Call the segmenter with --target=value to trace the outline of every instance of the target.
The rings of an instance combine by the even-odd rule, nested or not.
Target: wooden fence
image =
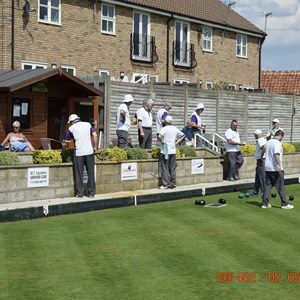
[[[300,141],[300,96],[294,95],[283,95],[264,93],[255,93],[235,91],[211,90],[209,91],[200,89],[195,85],[175,85],[156,83],[142,84],[126,83],[118,81],[112,81],[107,77],[101,81],[104,86],[105,99],[104,100],[104,145],[108,146],[111,141],[116,138],[116,114],[118,107],[122,102],[125,94],[132,94],[135,99],[129,110],[131,117],[142,104],[143,100],[150,97],[155,99],[155,109],[157,110],[167,101],[172,103],[173,107],[170,112],[174,120],[174,125],[181,129],[185,126],[186,121],[195,109],[199,102],[204,102],[205,108],[202,117],[203,124],[207,125],[207,133],[212,133],[216,132],[223,136],[226,130],[230,125],[232,119],[238,119],[238,128],[242,140],[248,143],[254,143],[254,138],[253,131],[258,128],[262,130],[265,135],[270,128],[272,121],[275,117],[280,120],[280,126],[284,129],[285,135],[284,142],[295,141]],[[133,143],[137,143],[137,126],[133,124],[129,131],[129,134],[133,141]],[[95,79],[90,78],[82,78],[89,83],[94,83],[94,86],[99,88],[99,80],[95,85]],[[153,145],[155,145],[156,137],[156,126],[153,127]]]

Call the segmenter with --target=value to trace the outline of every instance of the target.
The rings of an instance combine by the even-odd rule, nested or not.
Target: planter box
[[[74,196],[73,166],[69,163],[54,165],[36,165],[0,166],[0,204],[7,203],[70,197]],[[158,160],[154,159],[118,162],[104,161],[96,161],[96,193],[101,194],[126,191],[143,190],[158,188],[159,184],[158,165]],[[177,159],[177,186],[200,184],[212,182],[221,182],[226,171],[226,156],[223,162],[223,157],[207,150],[197,151],[197,158],[185,158]],[[283,159],[284,163],[285,173],[288,175],[300,173],[300,153],[294,154],[285,154]],[[41,170],[46,169],[49,181],[47,186],[39,187],[36,186],[28,187],[28,177],[31,170]],[[256,163],[254,156],[244,156],[244,164],[240,171],[240,175],[241,179],[254,179]],[[137,172],[137,179],[123,180],[121,176],[123,166],[131,163],[136,164]],[[203,159],[204,165],[203,173],[192,174],[195,169],[195,163],[192,168],[192,163],[199,159]]]
[[[30,165],[4,166],[0,167],[0,178],[1,182],[0,191],[0,204],[7,203],[70,197],[74,196],[73,166],[69,163],[54,165]],[[100,194],[127,191],[142,190],[156,188],[159,186],[158,159],[148,159],[146,160],[117,162],[107,161],[96,161],[96,193]],[[185,158],[177,159],[177,186],[190,185],[202,183],[222,181],[223,171],[221,163],[222,157],[218,156],[214,156],[207,150],[207,156],[192,158]],[[39,187],[34,184],[39,184],[38,181],[29,187],[29,183],[30,171],[35,172],[34,170],[45,169],[49,181],[48,186]],[[121,176],[122,166],[133,162],[137,167],[137,179],[123,180]],[[203,173],[197,174],[192,174],[192,163],[199,159],[203,159],[204,165],[204,169]],[[206,153],[203,150],[201,154]]]

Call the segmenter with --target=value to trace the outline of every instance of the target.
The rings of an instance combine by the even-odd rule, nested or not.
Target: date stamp
[[[217,272],[216,275],[216,282],[221,283],[241,282],[246,283],[254,283],[259,282],[278,283],[282,282],[293,283],[300,283],[300,272],[290,272],[286,274],[282,274],[281,272],[274,272],[260,273],[258,274],[254,272],[240,272],[235,274],[234,272]]]

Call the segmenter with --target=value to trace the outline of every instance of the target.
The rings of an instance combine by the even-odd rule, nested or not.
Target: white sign
[[[192,174],[200,174],[204,173],[204,159],[194,159],[192,160],[191,161],[191,166]]]
[[[133,162],[131,163],[122,163],[121,166],[121,180],[130,180],[137,179],[137,162]]]
[[[28,179],[27,186],[28,188],[35,187],[42,187],[49,186],[49,167],[43,167],[41,168],[28,168],[28,172],[27,175]]]

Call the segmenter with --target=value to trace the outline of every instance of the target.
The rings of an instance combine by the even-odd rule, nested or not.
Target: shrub
[[[247,145],[242,146],[241,149],[241,153],[243,154],[247,154],[254,155],[256,150],[256,145],[247,144]]]
[[[129,160],[133,160],[146,159],[148,158],[148,154],[147,150],[138,147],[136,148],[126,148],[124,149],[126,153]]]
[[[284,143],[286,144],[282,144],[283,149],[283,153],[292,153],[296,152],[295,146],[290,143]]]
[[[103,160],[108,159],[106,160],[115,161],[120,161],[127,160],[127,156],[126,151],[118,147],[112,147],[114,148],[109,148],[98,150],[96,154],[98,158],[98,159]]]
[[[256,146],[257,145],[244,145],[246,146],[242,146],[241,149],[242,154],[248,154],[253,155],[255,154]],[[296,150],[295,146],[291,143],[284,143],[286,144],[282,144],[283,149],[283,153],[292,153],[296,152]]]
[[[179,146],[177,149],[180,151],[181,157],[196,157],[197,155],[195,149],[193,147],[185,146]]]
[[[152,147],[151,154],[151,155],[153,159],[159,159],[160,157],[160,147],[154,147],[153,149]]]
[[[60,152],[56,150],[37,150],[33,155],[33,163],[36,164],[51,164],[62,163],[62,158]]]
[[[62,161],[62,162],[66,163],[65,162],[69,163],[73,162],[72,157],[73,159],[74,149],[69,149],[63,148],[61,153]]]
[[[15,152],[5,151],[1,151],[0,154],[0,165],[18,165],[20,162],[20,160],[18,156]]]
[[[300,152],[300,142],[293,142],[291,143],[295,148],[295,152]]]

